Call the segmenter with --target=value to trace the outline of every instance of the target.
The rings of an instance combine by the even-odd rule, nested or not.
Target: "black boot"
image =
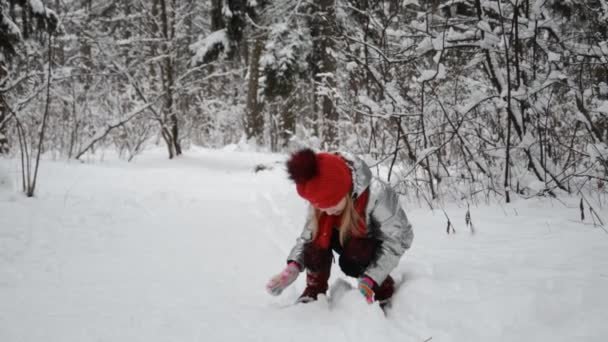
[[[326,294],[328,287],[328,281],[330,274],[332,259],[332,255],[331,250],[322,250],[317,248],[316,246],[311,245],[305,250],[304,261],[307,270],[306,280],[307,286],[297,301],[304,303],[317,300],[318,294]]]
[[[328,288],[329,270],[321,272],[313,272],[307,271],[307,285],[303,292],[298,299],[298,302],[305,303],[317,300],[319,294],[325,294]]]
[[[395,283],[392,277],[389,275],[380,286],[375,286],[374,290],[375,300],[378,301],[382,309],[386,309],[386,308],[390,307],[390,300],[394,294],[395,288]]]

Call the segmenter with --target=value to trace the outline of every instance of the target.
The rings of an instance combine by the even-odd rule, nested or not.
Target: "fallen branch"
[[[128,117],[123,120],[116,123],[108,126],[105,131],[98,135],[89,142],[84,149],[81,150],[75,157],[75,159],[78,159],[98,142],[102,140],[113,130],[124,125],[139,115],[152,106],[152,103],[149,103],[135,110],[128,114]]]

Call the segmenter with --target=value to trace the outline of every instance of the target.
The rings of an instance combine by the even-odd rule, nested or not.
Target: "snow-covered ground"
[[[330,306],[326,300],[304,305],[290,305],[304,288],[304,275],[280,297],[271,297],[264,291],[266,280],[284,267],[284,260],[304,221],[305,205],[285,176],[280,155],[232,151],[193,150],[177,160],[169,161],[162,150],[152,150],[133,162],[107,161],[100,163],[46,162],[42,165],[37,198],[29,199],[19,195],[15,161],[0,160],[0,342],[165,341],[458,341],[608,341],[608,294],[608,234],[601,229],[580,223],[578,208],[549,200],[519,200],[515,204],[471,207],[471,214],[477,233],[472,236],[464,224],[465,209],[453,203],[445,209],[456,225],[457,234],[447,235],[445,213],[407,204],[405,208],[415,228],[415,242],[393,275],[403,281],[387,319],[376,305],[368,306],[356,291],[351,291]],[[254,174],[253,167],[262,162],[276,168]],[[344,276],[334,264],[331,283]],[[608,220],[607,209],[599,212]]]

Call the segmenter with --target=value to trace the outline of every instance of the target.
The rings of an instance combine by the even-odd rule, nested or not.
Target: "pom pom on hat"
[[[352,186],[352,176],[351,171],[345,160],[335,154],[325,153],[316,153],[310,149],[304,149],[294,153],[287,162],[287,169],[290,179],[294,180],[299,195],[309,201],[317,208],[328,208],[336,205],[342,198],[348,194]]]
[[[287,163],[287,169],[290,179],[297,183],[304,183],[310,180],[315,177],[318,173],[318,167],[315,152],[310,149],[303,149],[293,154]]]

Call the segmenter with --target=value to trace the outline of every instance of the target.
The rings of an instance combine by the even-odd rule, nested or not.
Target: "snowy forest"
[[[608,342],[608,31],[608,0],[0,0],[0,342],[169,342],[232,341],[433,342]]]
[[[149,145],[163,146],[169,160],[186,153],[192,145],[216,148],[232,144],[249,144],[262,151],[285,152],[304,145],[325,150],[343,149],[366,155],[389,172],[384,176],[403,194],[415,194],[429,203],[438,198],[497,198],[508,203],[512,196],[557,196],[591,191],[605,193],[608,179],[608,0],[219,0],[203,1],[185,0],[0,0],[0,154],[21,159],[23,192],[34,196],[38,170],[45,158],[82,160],[102,149],[114,149],[124,160],[131,160]]]

